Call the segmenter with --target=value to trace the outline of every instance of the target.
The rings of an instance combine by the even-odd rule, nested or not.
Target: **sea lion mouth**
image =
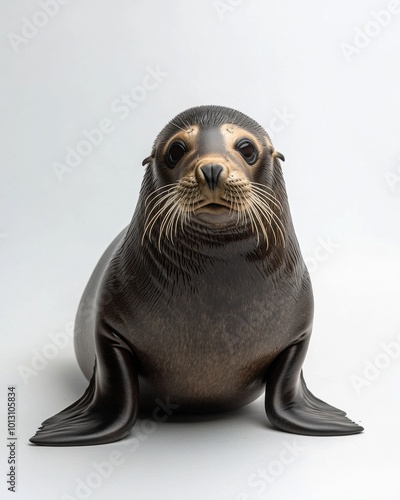
[[[228,212],[232,211],[232,207],[226,202],[219,202],[213,201],[211,202],[207,202],[201,205],[194,210],[195,213],[199,213],[203,212],[215,214]]]
[[[202,205],[194,210],[193,215],[202,222],[207,223],[213,226],[225,226],[230,224],[228,223],[232,223],[238,218],[234,213],[235,211],[227,204],[220,203],[216,202],[210,202]]]
[[[142,245],[146,236],[152,241],[152,231],[157,234],[157,245],[160,253],[163,239],[167,239],[173,244],[176,239],[182,237],[191,224],[192,220],[213,228],[221,228],[228,229],[234,226],[234,234],[240,232],[242,228],[254,235],[258,244],[263,240],[268,249],[270,238],[276,244],[279,238],[285,246],[284,227],[281,217],[282,207],[272,188],[243,179],[227,180],[219,191],[204,192],[194,176],[188,176],[172,184],[161,186],[148,195],[145,201],[146,218],[142,238]]]
[[[223,205],[219,203],[217,203],[211,202],[213,203],[209,203],[203,206],[203,208],[209,208],[214,210],[217,209],[217,210],[223,208],[228,208]]]
[[[194,208],[193,213],[194,216],[201,221],[209,224],[212,226],[228,226],[234,224],[238,225],[239,211],[243,213],[241,217],[243,220],[245,216],[245,211],[244,206],[239,207],[234,205],[222,197],[214,199],[201,201],[198,206]]]

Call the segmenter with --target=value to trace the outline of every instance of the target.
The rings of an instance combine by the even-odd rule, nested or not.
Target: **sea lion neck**
[[[142,239],[143,221],[142,212],[139,206],[128,229],[119,253],[119,258],[123,266],[128,269],[142,269],[152,275],[154,280],[162,282],[180,279],[192,281],[194,276],[204,274],[212,275],[217,263],[231,269],[233,274],[238,269],[245,269],[245,272],[265,275],[274,274],[278,268],[284,269],[291,260],[287,255],[285,247],[279,242],[266,248],[262,242],[258,242],[251,230],[251,225],[247,226],[247,231],[238,231],[236,235],[232,232],[232,228],[221,228],[217,231],[198,222],[192,222],[184,233],[178,233],[173,242],[167,238],[159,239],[159,233],[155,229],[151,239]],[[218,271],[214,275],[218,281]]]

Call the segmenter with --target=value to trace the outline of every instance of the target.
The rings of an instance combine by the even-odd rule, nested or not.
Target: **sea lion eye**
[[[170,168],[174,168],[185,154],[188,151],[184,142],[180,140],[177,140],[172,143],[169,147],[166,156],[166,161],[168,165]]]
[[[248,164],[253,165],[256,161],[258,157],[258,153],[256,148],[252,142],[250,140],[246,139],[242,139],[236,144],[236,148],[240,153],[246,161]]]

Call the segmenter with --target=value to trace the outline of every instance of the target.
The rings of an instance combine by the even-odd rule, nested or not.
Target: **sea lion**
[[[361,432],[363,428],[348,419],[345,413],[316,398],[307,388],[302,375],[302,367],[311,334],[313,314],[313,296],[309,274],[302,258],[292,221],[279,160],[285,159],[274,148],[267,134],[259,124],[240,112],[220,106],[200,106],[185,111],[174,118],[157,137],[150,156],[142,162],[147,165],[136,209],[131,222],[110,245],[96,267],[81,300],[76,320],[75,345],[78,362],[90,382],[85,394],[69,407],[44,422],[30,442],[41,445],[90,445],[116,441],[127,435],[135,423],[142,396],[166,399],[185,412],[210,412],[234,409],[254,401],[266,388],[265,407],[268,418],[275,427],[288,432],[312,435],[343,435]]]

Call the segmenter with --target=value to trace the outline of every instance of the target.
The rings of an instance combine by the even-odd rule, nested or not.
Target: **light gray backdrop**
[[[8,385],[15,385],[18,396],[17,451],[17,497],[22,499],[123,498],[154,499],[158,498],[235,500],[262,499],[399,499],[398,455],[400,327],[399,309],[400,189],[399,100],[400,4],[397,0],[356,0],[285,2],[255,0],[153,1],[4,0],[1,4],[1,172],[0,217],[2,369],[1,383],[1,497],[11,497],[5,479],[8,466],[6,399]],[[316,301],[314,334],[305,367],[307,383],[316,395],[342,408],[366,429],[363,435],[335,438],[295,436],[275,431],[265,422],[262,399],[240,411],[207,420],[157,424],[142,421],[127,440],[105,446],[77,448],[47,448],[30,446],[27,441],[41,421],[78,398],[87,384],[76,363],[69,333],[80,296],[93,267],[110,240],[131,220],[144,170],[140,161],[149,154],[155,136],[176,113],[198,104],[219,104],[239,109],[257,120],[271,133],[275,147],[287,157],[283,167],[297,233],[312,276]]]

